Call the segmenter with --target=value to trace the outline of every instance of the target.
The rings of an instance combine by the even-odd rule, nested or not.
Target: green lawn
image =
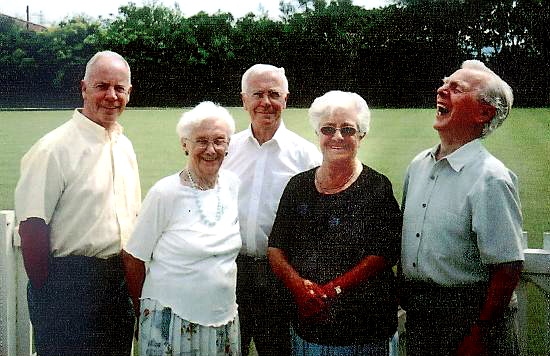
[[[524,218],[524,228],[530,235],[529,247],[538,248],[542,246],[542,232],[550,230],[550,186],[548,182],[550,177],[550,109],[514,109],[510,118],[496,132],[485,140],[485,144],[493,154],[499,158],[519,176]],[[403,174],[410,160],[420,151],[437,143],[439,138],[431,127],[433,119],[433,109],[422,109],[378,110],[374,109],[371,132],[362,145],[359,154],[362,161],[388,176],[393,184],[396,197],[400,202]],[[186,162],[174,130],[182,109],[154,110],[130,109],[124,114],[121,120],[127,134],[134,144],[139,162],[144,195],[155,181],[179,169]],[[24,152],[41,136],[69,118],[72,112],[48,111],[36,112],[0,111],[0,143],[2,148],[0,156],[0,209],[13,209],[13,191],[18,177],[19,161]],[[313,142],[318,142],[308,122],[306,111],[302,109],[287,109],[285,113],[285,124]],[[239,107],[231,110],[237,122],[237,131],[245,128],[248,123],[247,113]]]
[[[491,152],[518,175],[520,182],[520,193],[524,218],[524,230],[529,233],[529,247],[542,248],[542,233],[550,230],[550,109],[541,109],[513,109],[511,116],[496,132],[485,140],[485,144]],[[403,174],[410,160],[420,151],[437,143],[438,137],[432,127],[434,109],[373,109],[371,131],[360,149],[359,156],[363,162],[388,176],[393,183],[396,199],[401,200]],[[183,109],[151,110],[129,109],[123,116],[121,121],[134,145],[139,161],[143,195],[159,179],[180,169],[186,160],[178,143],[175,126]],[[13,209],[13,192],[18,178],[19,160],[26,150],[42,135],[70,118],[71,111],[46,111],[38,112],[0,111],[0,143],[2,148],[0,156],[0,209]],[[317,142],[315,135],[309,125],[305,109],[286,109],[285,114],[285,125],[313,142]],[[230,108],[236,120],[238,132],[248,125],[248,115],[240,108]],[[537,345],[544,345],[539,328],[533,326],[533,355],[537,355]],[[539,318],[540,326],[543,322],[536,305],[532,309],[532,315]]]

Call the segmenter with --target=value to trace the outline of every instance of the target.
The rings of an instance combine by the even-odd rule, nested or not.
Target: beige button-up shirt
[[[115,128],[109,131],[85,117],[75,109],[72,119],[44,136],[25,154],[21,161],[21,175],[15,191],[15,205],[17,220],[23,221],[31,217],[42,218],[50,227],[50,252],[55,257],[74,255],[104,258],[117,254],[131,234],[141,202],[140,184],[136,157],[131,142],[122,133],[122,127],[117,124]]]

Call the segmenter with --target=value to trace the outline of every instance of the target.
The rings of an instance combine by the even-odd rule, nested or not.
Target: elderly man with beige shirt
[[[75,110],[70,120],[47,134],[34,144],[21,160],[21,174],[15,193],[16,216],[19,223],[24,263],[29,278],[28,293],[29,314],[34,328],[36,349],[39,356],[57,355],[130,355],[134,323],[133,311],[124,278],[120,255],[121,248],[131,233],[141,202],[140,185],[136,158],[131,142],[122,133],[122,129],[117,120],[127,104],[131,90],[130,69],[125,59],[114,52],[105,51],[95,54],[87,64],[84,79],[80,82],[84,108]]]

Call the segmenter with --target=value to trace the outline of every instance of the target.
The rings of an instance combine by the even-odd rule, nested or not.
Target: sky
[[[240,18],[249,12],[260,13],[260,6],[269,13],[270,17],[275,19],[279,17],[279,0],[1,0],[0,5],[0,13],[26,20],[26,6],[29,5],[30,18],[31,22],[47,25],[57,23],[66,18],[81,14],[86,14],[92,17],[110,18],[118,14],[118,8],[131,2],[139,6],[152,3],[161,4],[173,8],[175,3],[179,4],[181,11],[188,17],[202,11],[212,14],[219,10],[232,13],[235,18]],[[371,8],[387,5],[388,0],[352,0],[355,5]]]

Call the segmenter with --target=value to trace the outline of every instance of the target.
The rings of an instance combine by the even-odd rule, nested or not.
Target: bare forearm
[[[285,254],[281,249],[269,247],[267,253],[268,257],[272,270],[277,277],[282,281],[285,286],[291,291],[297,288],[302,287],[303,283],[303,279],[290,264]]]
[[[321,287],[313,281],[307,280],[300,276],[298,272],[290,264],[284,251],[279,249],[270,247],[268,250],[268,256],[270,264],[274,273],[292,293],[294,301],[298,310],[298,314],[300,318],[307,318],[316,317],[323,318],[322,313],[326,310],[327,306],[325,302],[326,296]]]
[[[125,276],[128,287],[129,293],[133,300],[139,300],[141,293],[145,277],[145,263],[128,253],[124,250],[122,250],[122,256],[124,267]]]
[[[386,261],[383,257],[370,255],[366,257],[351,269],[326,284],[331,288],[338,286],[343,290],[352,289],[365,281],[381,272],[387,265]]]
[[[496,265],[492,267],[490,277],[486,300],[480,312],[479,320],[493,320],[502,316],[508,305],[513,292],[517,285],[518,285],[523,265],[522,260],[513,262]]]
[[[474,323],[471,327],[470,333],[462,341],[458,348],[457,356],[481,355],[486,354],[487,348],[484,337],[488,329],[485,327],[490,327],[495,320],[502,317],[509,303],[513,292],[518,283],[523,264],[520,260],[514,262],[506,263],[492,266],[490,274],[489,285],[487,291],[487,296],[484,304],[481,309],[478,322]]]
[[[31,217],[19,224],[19,234],[21,237],[21,245],[24,264],[29,280],[34,288],[41,288],[45,283],[48,276],[48,269],[50,245],[49,228],[43,219]]]

